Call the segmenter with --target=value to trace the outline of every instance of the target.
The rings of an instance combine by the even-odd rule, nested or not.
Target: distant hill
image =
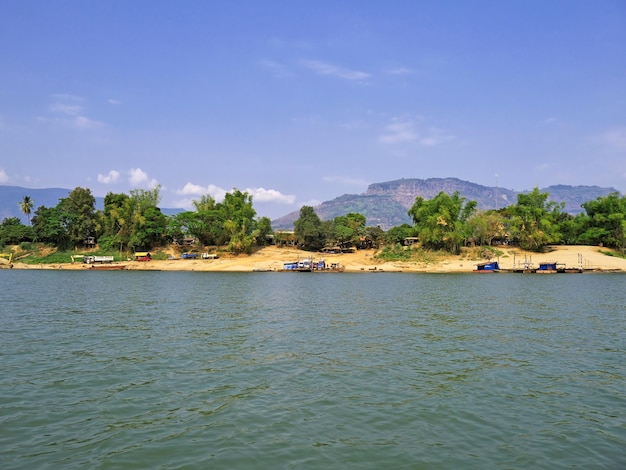
[[[56,188],[33,189],[16,186],[0,185],[0,221],[12,217],[17,217],[21,219],[24,224],[28,220],[21,211],[18,204],[23,200],[24,196],[29,196],[32,200],[34,204],[32,211],[31,217],[38,208],[42,206],[49,207],[54,207],[58,204],[60,199],[68,197],[72,189]],[[162,212],[167,215],[176,214],[184,209],[175,209],[161,208]],[[104,197],[95,197],[96,203],[96,208],[102,210],[104,207]]]
[[[314,208],[321,220],[331,220],[335,217],[353,212],[365,214],[369,226],[380,225],[384,230],[406,223],[413,223],[407,213],[418,195],[429,200],[442,191],[451,194],[457,191],[468,200],[477,200],[478,208],[485,210],[505,207],[516,203],[518,192],[504,188],[484,186],[455,178],[432,178],[428,179],[403,179],[380,183],[371,184],[365,193],[358,195],[345,194],[332,200],[324,202]],[[558,202],[565,202],[565,211],[572,214],[582,213],[581,203],[618,191],[613,188],[604,188],[596,186],[578,186],[557,185],[539,189],[550,194],[549,199]],[[290,230],[299,216],[299,210],[272,221],[272,228]]]

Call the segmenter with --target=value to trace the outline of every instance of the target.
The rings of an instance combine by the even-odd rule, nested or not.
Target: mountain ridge
[[[313,208],[322,220],[331,220],[335,217],[352,212],[357,212],[365,215],[369,226],[379,225],[385,230],[404,223],[413,223],[407,213],[418,195],[429,200],[442,191],[451,194],[457,191],[468,200],[476,200],[480,210],[497,209],[516,203],[518,195],[530,190],[516,191],[501,187],[489,187],[456,178],[430,178],[426,179],[408,178],[370,184],[363,194],[345,194],[329,201],[325,201]],[[548,192],[550,200],[565,203],[565,211],[574,215],[584,211],[580,204],[619,191],[614,188],[582,185],[574,186],[558,184],[539,189],[543,192]],[[295,211],[272,221],[272,228],[277,229],[292,229],[295,221],[299,216],[299,211]]]

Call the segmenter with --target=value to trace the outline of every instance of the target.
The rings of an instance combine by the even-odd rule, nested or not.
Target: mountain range
[[[407,213],[418,195],[428,200],[442,191],[451,194],[457,191],[468,200],[477,200],[478,208],[483,210],[500,208],[517,203],[517,195],[526,191],[521,192],[499,187],[488,187],[455,178],[438,178],[420,179],[409,178],[370,184],[366,192],[361,194],[345,194],[329,201],[324,202],[314,207],[316,213],[323,220],[331,220],[335,217],[352,213],[360,213],[366,217],[368,226],[379,226],[385,230],[406,223],[411,224],[411,220]],[[34,201],[33,213],[39,206],[55,207],[61,198],[67,197],[72,190],[60,188],[32,189],[16,186],[0,185],[0,221],[10,217],[18,217],[25,223],[27,218],[20,211],[19,204],[26,195]],[[582,212],[582,203],[619,191],[612,187],[553,185],[539,190],[549,194],[549,199],[558,202],[565,202],[565,212],[573,214]],[[293,223],[299,218],[299,209],[272,221],[273,229],[293,230]],[[160,208],[165,215],[176,214],[184,209]],[[104,198],[96,197],[96,209],[103,209]]]
[[[417,195],[429,200],[442,191],[451,194],[457,191],[468,200],[475,200],[479,209],[485,210],[505,207],[517,203],[517,195],[526,191],[521,192],[499,187],[488,187],[455,178],[441,178],[415,179],[411,178],[371,184],[364,194],[345,194],[314,207],[315,212],[323,220],[332,220],[334,217],[351,213],[359,213],[366,216],[368,226],[379,226],[384,230],[406,223],[413,223],[407,212],[414,203]],[[583,212],[582,203],[619,191],[613,188],[590,186],[553,185],[539,190],[549,194],[549,200],[565,203],[565,211],[572,214]],[[272,221],[272,228],[290,230],[299,216],[299,210]]]
[[[21,212],[19,205],[25,196],[29,196],[34,203],[31,213],[31,218],[40,206],[50,207],[54,207],[58,204],[60,199],[67,198],[72,190],[63,188],[46,188],[38,189],[26,188],[18,186],[0,185],[0,221],[12,217],[18,217],[25,224],[28,218]],[[104,207],[104,197],[95,197],[95,203],[96,209],[102,210]],[[161,210],[164,214],[169,215],[183,211],[183,209],[172,209],[162,208]]]

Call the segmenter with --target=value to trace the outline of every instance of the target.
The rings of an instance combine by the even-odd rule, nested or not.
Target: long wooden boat
[[[114,264],[103,264],[99,265],[92,265],[90,269],[93,270],[124,270],[126,269],[126,265]]]

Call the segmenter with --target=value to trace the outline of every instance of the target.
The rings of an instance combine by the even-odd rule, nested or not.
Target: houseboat
[[[346,268],[339,263],[333,263],[327,264],[324,260],[314,261],[311,259],[304,259],[296,261],[284,263],[282,271],[289,272],[344,272]]]
[[[495,273],[500,272],[500,267],[498,262],[496,261],[490,261],[488,262],[478,263],[473,271],[473,272],[484,273]]]
[[[566,272],[565,265],[561,263],[553,262],[544,262],[539,264],[539,266],[536,271],[537,274],[545,274],[562,273]]]

